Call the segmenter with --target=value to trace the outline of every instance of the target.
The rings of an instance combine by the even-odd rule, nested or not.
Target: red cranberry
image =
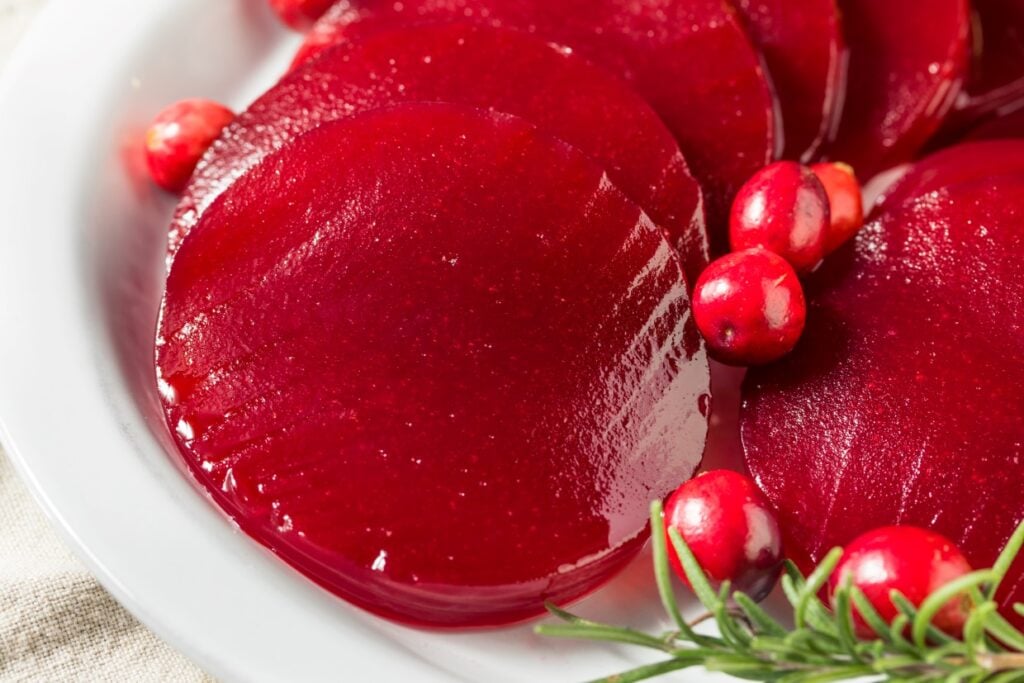
[[[698,278],[693,296],[693,310],[696,323],[713,356],[722,362],[735,365],[759,365],[776,360],[792,350],[802,334],[806,317],[806,304],[802,288],[795,271],[782,257],[764,249],[756,248],[730,254],[713,262]]]
[[[782,566],[782,541],[776,517],[763,493],[749,477],[727,470],[718,470],[703,474],[679,487],[668,499],[665,509],[666,529],[674,527],[688,544],[702,568],[710,579],[718,582],[729,580],[735,589],[743,591],[756,600],[762,599],[771,591],[777,580]],[[669,541],[669,559],[678,576],[686,581],[685,573]]]
[[[889,624],[899,612],[890,599],[890,592],[895,589],[902,593],[914,606],[919,606],[927,596],[945,584],[970,572],[971,568],[965,557],[953,543],[937,533],[911,526],[895,526],[883,528],[863,534],[848,545],[830,581],[830,589],[832,593],[847,580],[862,591],[882,618]],[[968,600],[966,596],[951,601],[939,611],[934,621],[935,626],[951,635],[959,636],[967,616]],[[874,632],[855,610],[854,617],[858,635],[865,639],[875,637]]]
[[[811,167],[826,191],[830,206],[830,223],[825,242],[825,255],[830,254],[855,235],[863,225],[864,217],[862,190],[852,167],[843,163],[820,163]]]
[[[199,160],[223,129],[235,117],[231,110],[214,101],[199,99],[190,99],[177,102],[158,114],[147,131],[145,141],[147,163],[153,179],[160,187],[172,192],[181,191],[187,183]]]
[[[740,188],[734,200],[730,217],[730,242],[733,250],[738,251],[760,246],[782,256],[798,271],[805,272],[814,268],[823,259],[829,222],[829,206],[828,197],[822,184],[809,168],[790,161],[782,161],[769,165],[757,173]]]
[[[306,31],[328,10],[335,0],[270,0],[270,5],[282,21],[288,26],[299,31]]]

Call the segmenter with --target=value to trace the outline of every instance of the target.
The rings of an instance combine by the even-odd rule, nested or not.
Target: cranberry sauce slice
[[[156,347],[159,382],[167,419],[189,468],[214,499],[245,531],[332,592],[378,614],[418,625],[467,626],[505,623],[540,614],[544,598],[563,603],[590,591],[624,565],[646,538],[648,504],[691,476],[701,460],[707,427],[708,362],[692,320],[680,260],[658,228],[583,154],[511,116],[437,104],[407,105],[322,125],[264,160],[222,195],[183,244],[171,266]]]
[[[977,32],[973,37],[975,48],[969,77],[964,91],[958,100],[959,118],[975,118],[993,112],[1024,103],[1024,4],[1019,0],[972,0],[971,4],[976,18],[973,25]]]
[[[1024,144],[1015,142],[978,141],[956,145],[934,153],[910,167],[908,171],[891,184],[876,201],[875,216],[891,207],[896,207],[911,199],[956,184],[982,179],[989,176],[1024,174]]]
[[[755,44],[763,55],[778,96],[784,125],[784,158],[808,162],[815,158],[820,147],[831,138],[840,113],[839,98],[844,86],[846,53],[840,17],[835,0],[804,0],[796,12],[790,0],[735,0],[736,5]]]
[[[1024,283],[1020,276],[1019,256],[1024,248],[1024,174],[985,177],[921,194],[887,210],[865,227],[853,246],[836,253],[813,284],[807,329],[795,352],[777,365],[753,370],[745,382],[741,426],[746,459],[752,473],[780,512],[790,552],[802,561],[819,560],[831,546],[846,544],[865,531],[886,525],[909,524],[933,529],[956,541],[975,567],[989,566],[1024,514],[1024,444],[1020,432],[1024,409]],[[1024,598],[1024,578],[1018,565],[1008,578],[1007,600]]]
[[[432,101],[471,105],[518,115],[585,152],[607,169],[611,179],[664,228],[682,253],[690,284],[707,264],[708,248],[701,192],[673,138],[652,109],[624,83],[577,57],[528,35],[512,31],[464,25],[443,25],[385,32],[329,51],[306,70],[292,73],[249,108],[205,160],[183,200],[172,228],[172,246],[181,240],[198,216],[235,177],[285,142],[323,122],[398,103]]]
[[[772,159],[777,142],[774,96],[758,55],[731,5],[724,0],[666,0],[640,3],[630,0],[444,0],[365,0],[339,3],[322,18],[311,42],[350,40],[390,26],[459,20],[524,30],[568,47],[629,81],[638,92],[649,101],[675,135],[708,200],[708,214],[713,246],[722,251],[727,249],[726,223],[729,203],[737,187]]]
[[[969,12],[967,0],[840,0],[844,29],[850,52],[847,94],[836,140],[829,150],[829,158],[851,164],[865,181],[878,172],[910,159],[938,128],[960,90],[968,65]]]
[[[985,120],[969,131],[963,139],[967,141],[1015,139],[1024,138],[1024,106],[1020,109]]]

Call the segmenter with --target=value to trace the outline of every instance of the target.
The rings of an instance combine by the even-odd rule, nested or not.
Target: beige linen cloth
[[[0,449],[0,683],[28,681],[49,683],[78,682],[176,682],[213,681],[209,677],[155,636],[116,603],[63,546]],[[13,47],[45,0],[0,0],[0,70],[4,69]]]

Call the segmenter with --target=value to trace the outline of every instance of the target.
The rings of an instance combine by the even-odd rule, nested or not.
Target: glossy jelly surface
[[[859,234],[854,244],[836,253],[811,284],[808,324],[803,339],[793,354],[776,365],[753,370],[745,382],[741,429],[748,467],[778,509],[790,552],[804,564],[874,528],[901,523],[935,530],[958,544],[974,567],[989,567],[1024,513],[1024,444],[1020,429],[1024,415],[1024,282],[1020,275],[1020,255],[1024,249],[1024,174],[1013,173],[937,184],[886,209]],[[1024,598],[1024,569],[1019,563],[1008,576],[1003,604]],[[1004,153],[1021,155],[1021,147]]]
[[[972,0],[971,4],[976,20],[973,25],[977,32],[973,36],[974,53],[969,78],[964,92],[957,104],[967,114],[975,117],[1020,103],[1024,103],[1024,3],[1019,0]]]
[[[652,109],[625,84],[574,55],[526,34],[506,30],[455,24],[385,32],[331,50],[306,69],[292,72],[242,114],[200,166],[180,205],[171,232],[172,250],[225,187],[273,150],[322,123],[390,105],[419,101],[464,104],[519,115],[551,134],[581,149],[607,170],[612,181],[640,205],[666,231],[683,255],[689,282],[693,282],[707,263],[708,249],[701,192],[673,138]]]
[[[264,160],[222,194],[183,243],[170,270],[157,342],[157,373],[169,425],[194,476],[241,528],[329,590],[375,613],[406,622],[443,627],[502,624],[540,614],[543,599],[565,602],[594,589],[624,564],[645,539],[649,503],[691,476],[701,459],[707,427],[708,363],[693,322],[679,258],[657,227],[583,154],[514,117],[440,104],[401,106],[322,125]]]
[[[968,42],[970,23],[967,0],[839,0],[844,29],[850,52],[847,95],[836,139],[828,151],[829,158],[852,165],[863,182],[876,173],[909,160],[939,127],[961,89],[968,67]]]
[[[884,190],[881,196],[877,199],[874,214],[878,215],[890,207],[896,207],[910,199],[957,184],[981,179],[988,176],[1024,174],[1024,144],[1013,142],[1008,143],[985,140],[979,140],[960,144],[938,151],[916,163]]]
[[[784,133],[784,158],[807,161],[815,158],[822,144],[830,140],[841,111],[840,98],[845,82],[845,42],[836,0],[804,0],[797,11],[790,0],[734,0],[754,43],[763,55],[779,99]]]
[[[1019,139],[1024,137],[1024,107],[1015,111],[986,120],[969,131],[964,139],[969,141],[982,140]]]
[[[652,105],[674,134],[706,194],[712,242],[719,250],[727,249],[726,216],[733,192],[751,175],[772,159],[777,143],[774,95],[763,71],[761,61],[733,7],[723,0],[404,0],[363,0],[339,3],[321,19],[313,34],[315,42],[350,40],[391,26],[458,20],[517,29],[559,43],[625,79]]]

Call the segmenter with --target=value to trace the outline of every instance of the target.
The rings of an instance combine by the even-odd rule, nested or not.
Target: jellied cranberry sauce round
[[[323,123],[379,108],[420,101],[468,105],[520,116],[549,134],[578,148],[607,170],[610,179],[664,229],[681,254],[691,286],[709,259],[702,194],[670,132],[647,103],[619,79],[570,52],[521,32],[460,24],[450,24],[384,31],[332,49],[306,68],[289,74],[243,112],[196,171],[179,207],[171,232],[172,251],[209,205],[236,178],[285,143]]]
[[[540,614],[545,599],[563,603],[591,591],[628,561],[646,538],[648,504],[691,476],[701,459],[707,426],[708,364],[693,322],[680,260],[661,232],[585,155],[513,117],[453,105],[404,105],[322,125],[268,157],[221,195],[183,242],[169,274],[157,342],[157,368],[166,419],[195,478],[242,529],[329,590],[373,612],[406,622],[436,626],[474,626],[506,623]]]
[[[747,465],[779,511],[789,550],[803,561],[817,560],[833,546],[844,545],[863,532],[885,525],[914,525],[939,532],[959,546],[974,567],[989,567],[1024,514],[1024,438],[1024,279],[1020,274],[1020,256],[1024,251],[1024,172],[1012,170],[1024,160],[1024,141],[1007,141],[956,147],[912,170],[897,200],[889,200],[851,244],[832,255],[808,284],[809,309],[805,334],[791,355],[774,365],[752,370],[745,383],[741,425]],[[1006,579],[1003,604],[1024,598],[1024,573],[1019,563]],[[986,163],[971,163],[975,155],[983,155]],[[973,180],[964,170],[973,167],[977,172]]]

